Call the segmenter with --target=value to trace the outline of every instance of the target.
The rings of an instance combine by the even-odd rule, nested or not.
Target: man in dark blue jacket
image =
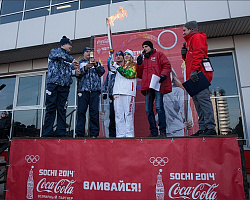
[[[85,137],[85,131],[86,115],[87,109],[89,106],[90,122],[89,131],[90,137],[95,138],[99,135],[99,98],[101,91],[101,76],[105,73],[105,69],[103,67],[100,63],[90,59],[90,53],[92,53],[90,47],[84,47],[83,54],[84,58],[79,61],[81,74],[77,77],[77,89],[78,101],[77,116],[77,120],[76,131],[77,137]]]
[[[66,116],[67,102],[69,93],[70,85],[73,81],[71,76],[79,66],[79,64],[72,56],[68,55],[72,48],[72,43],[70,39],[65,36],[64,35],[60,41],[60,48],[52,49],[49,55],[48,64],[47,82],[46,95],[46,103],[45,101],[46,108],[46,112],[43,131],[43,137],[50,137],[54,136],[53,131],[53,126],[55,118],[57,111],[57,127],[55,136],[62,137],[66,136]]]

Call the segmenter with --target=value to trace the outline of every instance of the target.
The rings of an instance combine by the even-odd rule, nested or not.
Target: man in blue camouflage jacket
[[[84,137],[85,135],[86,112],[89,105],[90,123],[90,129],[89,131],[90,137],[95,138],[99,135],[99,98],[101,91],[101,77],[105,72],[105,70],[101,64],[92,59],[90,63],[90,56],[91,50],[88,46],[83,49],[83,54],[84,58],[79,61],[81,74],[77,77],[78,106],[77,111],[77,120],[76,131],[77,137]]]
[[[53,133],[53,126],[57,110],[57,128],[55,133],[57,137],[62,137],[66,136],[66,116],[67,102],[69,93],[70,85],[73,82],[71,77],[72,73],[80,73],[78,67],[79,69],[79,64],[72,56],[68,55],[72,48],[72,43],[70,39],[65,36],[64,35],[60,41],[60,48],[56,48],[52,49],[49,55],[48,64],[47,82],[46,95],[46,112],[43,131],[43,137],[50,137],[54,136]]]

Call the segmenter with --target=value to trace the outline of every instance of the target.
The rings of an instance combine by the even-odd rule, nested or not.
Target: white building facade
[[[231,129],[235,128],[239,121],[240,116],[242,119],[244,136],[247,140],[247,146],[250,147],[250,99],[249,57],[250,53],[250,1],[233,1],[229,0],[211,1],[198,1],[182,0],[172,1],[166,0],[158,1],[142,0],[138,1],[130,0],[125,1],[119,0],[102,0],[98,1],[76,0],[45,0],[41,1],[33,0],[0,0],[1,7],[0,22],[0,36],[1,40],[0,51],[0,84],[6,85],[0,93],[0,111],[7,111],[12,118],[11,137],[20,137],[25,136],[36,137],[41,135],[44,115],[45,111],[44,98],[46,83],[47,59],[50,49],[58,46],[60,38],[65,35],[73,41],[73,49],[71,54],[77,59],[81,54],[82,49],[85,45],[92,46],[93,37],[107,34],[106,18],[115,14],[120,5],[127,11],[128,15],[122,23],[118,23],[111,29],[114,34],[181,26],[188,21],[194,20],[198,22],[200,30],[208,35],[209,55],[217,70],[214,74],[214,79],[210,89],[215,93],[219,91],[227,101]],[[67,119],[73,138],[76,118],[76,86],[75,79],[70,91],[68,111],[69,115]],[[215,99],[221,97],[211,96]],[[16,6],[12,5],[14,1]],[[25,126],[26,130],[21,128]]]

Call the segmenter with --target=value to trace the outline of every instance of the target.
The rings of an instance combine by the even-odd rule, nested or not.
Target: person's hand
[[[85,67],[85,71],[86,71],[94,66],[92,65],[94,64],[88,63],[87,64]]]
[[[81,70],[78,68],[75,69],[77,75],[80,75],[81,74]]]
[[[187,130],[191,130],[193,126],[194,125],[192,121],[188,121],[184,122],[184,123]]]
[[[79,62],[76,60],[73,61],[73,66],[75,66],[75,68],[79,68]]]
[[[96,61],[93,63],[94,67],[97,67],[98,66],[98,62]]]
[[[159,83],[162,83],[165,79],[166,81],[166,75],[160,75],[160,78]]]
[[[107,94],[105,94],[107,93],[103,94],[103,99],[106,100],[107,98]]]
[[[199,77],[197,75],[198,72],[196,71],[192,71],[190,77],[190,78],[193,82],[197,82],[199,79]]]

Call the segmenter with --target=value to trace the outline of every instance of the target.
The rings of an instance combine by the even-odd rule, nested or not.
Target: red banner
[[[245,199],[244,195],[240,156],[240,152],[236,138],[178,138],[174,139],[118,139],[112,140],[108,139],[102,140],[45,140],[41,139],[37,140],[11,140],[9,163],[10,165],[8,170],[6,199],[211,199]]]
[[[112,40],[115,53],[120,50],[124,52],[128,49],[132,50],[134,55],[135,62],[137,58],[141,53],[142,49],[142,43],[147,40],[152,41],[154,48],[162,52],[167,56],[171,63],[172,68],[174,72],[173,91],[171,94],[164,97],[164,101],[167,124],[167,133],[171,133],[174,136],[179,136],[190,135],[194,133],[198,130],[198,123],[197,121],[198,117],[194,107],[193,103],[185,93],[185,91],[181,84],[181,83],[185,81],[185,72],[183,62],[180,51],[184,41],[182,31],[182,27],[174,27],[176,28],[159,29],[150,31],[138,32],[123,34],[113,35]],[[147,123],[147,118],[145,108],[145,97],[141,94],[140,89],[141,80],[139,78],[137,85],[137,92],[135,102],[135,137],[144,137],[149,135],[149,124]],[[102,63],[105,68],[107,74],[107,60],[109,56],[109,45],[107,35],[102,37],[96,37],[94,41],[95,58]],[[188,131],[183,129],[187,126],[183,122],[190,122],[194,127]],[[105,121],[103,129],[109,124]],[[103,109],[108,110],[108,106]],[[108,116],[104,119],[108,120]],[[106,73],[104,77],[105,79]]]

